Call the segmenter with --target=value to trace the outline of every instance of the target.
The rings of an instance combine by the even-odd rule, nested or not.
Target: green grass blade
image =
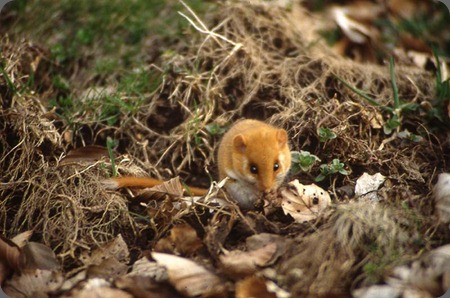
[[[16,88],[6,72],[2,63],[0,63],[0,71],[5,79],[9,89],[15,94],[17,94],[17,88]]]
[[[335,77],[347,87],[367,101],[374,106],[382,108],[391,112],[394,111],[390,108],[385,106],[383,106],[374,99],[369,96],[362,91],[362,90],[357,89],[357,88],[350,85],[349,83],[337,76]]]

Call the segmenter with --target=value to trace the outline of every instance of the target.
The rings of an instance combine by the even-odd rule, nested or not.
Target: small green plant
[[[332,163],[330,164],[322,164],[320,167],[320,173],[315,179],[316,182],[319,182],[323,180],[328,176],[338,173],[342,174],[343,175],[348,175],[348,173],[345,169],[344,167],[345,165],[338,159],[333,159]]]
[[[205,128],[209,134],[214,136],[215,135],[221,135],[225,133],[226,129],[222,127],[216,123],[210,123],[206,125]]]
[[[308,172],[316,162],[321,161],[316,155],[314,155],[307,151],[301,151],[303,150],[299,151],[291,151],[291,164],[292,162],[291,169],[292,173],[295,174],[302,172],[300,171],[307,172]]]
[[[325,142],[329,140],[335,139],[338,136],[329,128],[320,127],[318,131],[319,137],[320,142]]]

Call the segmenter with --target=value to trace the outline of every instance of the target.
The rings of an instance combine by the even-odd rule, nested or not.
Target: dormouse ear
[[[236,151],[240,153],[245,153],[247,146],[247,141],[243,135],[239,134],[240,135],[236,135],[233,140],[233,146]]]
[[[280,129],[277,131],[277,135],[276,135],[280,148],[284,147],[287,143],[288,139],[287,133],[284,129]]]

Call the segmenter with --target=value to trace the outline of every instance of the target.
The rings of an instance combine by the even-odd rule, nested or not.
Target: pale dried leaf
[[[142,276],[149,277],[153,280],[157,282],[164,282],[168,280],[168,273],[166,268],[164,265],[149,261],[146,257],[145,257],[138,260],[134,263],[131,272],[127,275],[132,276]]]
[[[354,290],[352,293],[354,298],[373,298],[390,297],[394,298],[396,297],[400,298],[402,293],[402,291],[400,288],[394,287],[387,285],[375,285],[369,287],[361,288]]]
[[[369,173],[365,173],[356,181],[355,192],[356,198],[367,199],[373,202],[377,202],[383,199],[382,197],[378,195],[377,190],[379,189],[386,179],[386,177],[379,173],[372,175],[367,174]]]
[[[21,233],[12,238],[11,241],[15,243],[18,247],[22,247],[28,242],[31,237],[33,233],[32,229]]]
[[[188,259],[168,254],[152,252],[152,258],[156,260],[158,264],[165,266],[167,270],[170,284],[174,286],[179,292],[189,297],[193,297],[201,295],[210,295],[213,293],[219,293],[224,292],[223,281],[217,276],[198,264]]]
[[[348,10],[344,7],[334,7],[332,10],[332,15],[335,21],[349,39],[354,42],[360,44],[366,43],[368,41],[368,37],[371,37],[373,34],[371,30],[367,26],[352,19],[348,15]]]
[[[289,187],[283,190],[282,191],[282,208],[285,214],[291,215],[295,221],[300,222],[309,221],[317,218],[323,210],[325,210],[331,203],[330,195],[326,191],[314,184],[308,185],[302,185],[298,180],[289,181]]]
[[[438,180],[435,186],[433,191],[436,209],[439,217],[439,221],[446,223],[450,222],[450,173],[442,173],[438,175]]]
[[[73,290],[70,294],[70,297],[74,297],[89,298],[93,297],[112,298],[132,298],[132,295],[122,290],[113,288],[111,284],[105,280],[100,278],[91,278],[84,284],[82,288]]]
[[[444,294],[446,290],[450,288],[450,245],[449,244],[440,247],[429,252],[423,256],[418,260],[413,262],[408,266],[405,265],[396,267],[392,271],[392,275],[386,280],[389,285],[396,287],[407,288],[421,292],[426,292],[424,296],[438,297]],[[411,291],[410,295],[414,295]]]
[[[55,291],[61,286],[63,282],[63,278],[62,273],[58,271],[42,270],[37,269],[23,272],[19,275],[15,275],[9,280],[5,282],[5,286],[3,288],[5,294],[11,297],[34,297]]]

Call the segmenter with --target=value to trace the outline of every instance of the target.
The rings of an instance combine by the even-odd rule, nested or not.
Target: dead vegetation
[[[106,287],[123,290],[137,296],[157,290],[165,297],[174,297],[174,289],[185,295],[229,295],[236,290],[237,297],[245,297],[253,286],[261,288],[273,282],[280,287],[273,296],[266,289],[261,297],[282,297],[282,288],[294,296],[347,296],[355,289],[383,282],[394,268],[420,258],[423,253],[450,241],[449,229],[437,223],[431,191],[437,174],[449,171],[450,151],[448,127],[433,126],[422,113],[403,115],[401,127],[424,138],[418,142],[383,133],[382,126],[392,115],[370,104],[344,85],[343,81],[364,91],[383,106],[393,106],[394,95],[388,65],[358,62],[338,55],[316,35],[324,22],[293,2],[290,7],[253,2],[220,4],[218,11],[201,18],[186,6],[180,17],[191,23],[190,44],[176,52],[160,56],[157,64],[145,68],[160,70],[161,82],[155,91],[145,94],[146,100],[134,114],[121,114],[119,125],[91,121],[97,110],[88,110],[78,118],[84,120],[78,128],[62,119],[55,109],[48,109],[48,99],[57,95],[47,76],[53,62],[43,46],[30,41],[11,39],[7,35],[1,39],[0,112],[0,173],[0,221],[3,235],[9,238],[25,230],[33,230],[33,240],[43,243],[55,252],[67,279],[93,265],[83,263],[80,258],[85,253],[103,249],[108,242],[122,234],[131,257],[117,261],[134,267],[126,277],[122,271],[113,276],[106,275],[110,265],[97,261],[95,270],[68,288],[59,287],[53,293],[70,296],[80,292],[93,276],[109,277]],[[112,163],[108,155],[93,162],[88,155],[73,163],[63,164],[62,159],[72,148],[84,145],[105,144],[107,135],[117,140],[115,165],[121,175],[151,175],[165,180],[179,175],[191,184],[208,187],[211,176],[216,177],[214,154],[221,133],[211,133],[213,127],[224,128],[242,117],[262,119],[288,129],[292,149],[309,151],[327,164],[334,158],[344,162],[349,175],[329,177],[320,184],[331,193],[334,205],[326,214],[311,223],[297,223],[277,212],[268,216],[256,211],[243,214],[236,209],[224,210],[211,203],[190,205],[176,197],[164,196],[152,201],[147,197],[132,198],[127,192],[106,191],[100,181],[112,175]],[[132,288],[145,276],[134,262],[155,249],[192,259],[201,267],[197,271],[224,287],[212,293],[208,287],[185,292],[180,282],[184,277],[172,277],[176,269],[168,269],[168,276],[160,277],[174,286],[169,289],[152,277],[152,288]],[[436,90],[434,73],[408,63],[396,63],[395,78],[400,97],[404,102],[421,104],[434,102]],[[352,186],[364,172],[382,174],[389,178],[380,192],[384,202],[372,204],[341,195],[340,188]],[[253,253],[257,266],[237,268],[220,258],[237,249]],[[338,137],[324,142],[319,142],[319,129],[323,127],[330,128]],[[311,171],[295,176],[303,183],[312,182],[319,169],[317,165]],[[252,246],[250,237],[276,233],[276,240],[258,239],[262,244]],[[118,96],[125,104],[134,99],[120,92]],[[35,81],[30,83],[31,71],[35,74]],[[110,86],[90,86],[104,90]],[[180,222],[186,225],[178,232]],[[163,258],[153,253],[153,259]]]

